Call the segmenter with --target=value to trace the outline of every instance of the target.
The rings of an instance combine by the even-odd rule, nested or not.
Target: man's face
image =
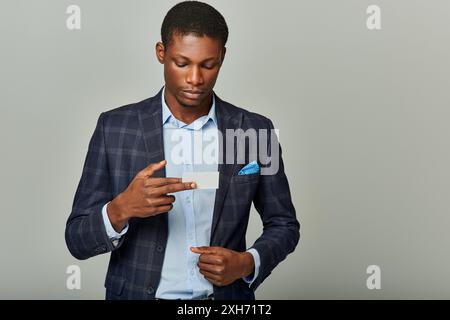
[[[166,88],[166,93],[183,107],[194,107],[209,103],[212,91],[219,73],[220,68],[224,58],[225,50],[220,41],[206,36],[200,37],[191,34],[182,36],[175,33],[172,38],[172,42],[165,48],[161,42],[158,42],[156,46],[156,52],[158,60],[164,65],[164,73]]]

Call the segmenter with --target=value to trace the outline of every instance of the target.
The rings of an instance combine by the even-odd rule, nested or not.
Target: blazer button
[[[164,248],[162,247],[164,246],[158,245],[156,249],[158,252],[162,252]]]
[[[147,290],[147,292],[150,296],[151,295],[155,292],[154,288],[150,286]]]

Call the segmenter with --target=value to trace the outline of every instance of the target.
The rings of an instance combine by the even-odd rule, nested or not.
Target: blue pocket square
[[[256,161],[252,161],[244,167],[239,171],[238,175],[244,175],[258,173],[260,170],[260,168],[257,162]]]

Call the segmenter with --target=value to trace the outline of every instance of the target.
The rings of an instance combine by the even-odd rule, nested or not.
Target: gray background
[[[450,1],[401,0],[291,1],[210,1],[226,18],[230,31],[227,55],[215,89],[223,99],[270,117],[279,130],[293,199],[301,224],[301,239],[296,251],[279,266],[257,291],[258,299],[333,299],[450,298],[449,211],[450,187],[449,109]],[[159,39],[160,25],[167,10],[178,1],[44,0],[36,1],[2,0],[0,13],[1,165],[0,298],[47,299],[104,299],[103,283],[109,254],[80,262],[71,257],[64,243],[64,230],[81,172],[89,141],[100,112],[153,96],[163,84],[162,67],[155,59],[154,46]],[[82,14],[82,30],[70,32],[66,27],[66,7],[71,4],[80,5]],[[366,27],[366,7],[374,3],[381,7],[382,30],[370,32]],[[66,267],[72,264],[80,265],[82,272],[82,290],[66,290]],[[372,264],[381,266],[381,290],[368,290],[366,286],[366,267]],[[247,243],[252,243],[261,232],[261,222],[253,209]]]

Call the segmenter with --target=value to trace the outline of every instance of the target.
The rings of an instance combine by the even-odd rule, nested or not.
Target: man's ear
[[[223,63],[225,58],[226,51],[226,47],[223,47],[221,54],[221,67]]]
[[[155,45],[155,50],[156,56],[158,61],[162,64],[164,63],[165,53],[165,48],[162,42],[157,42],[156,47]]]

